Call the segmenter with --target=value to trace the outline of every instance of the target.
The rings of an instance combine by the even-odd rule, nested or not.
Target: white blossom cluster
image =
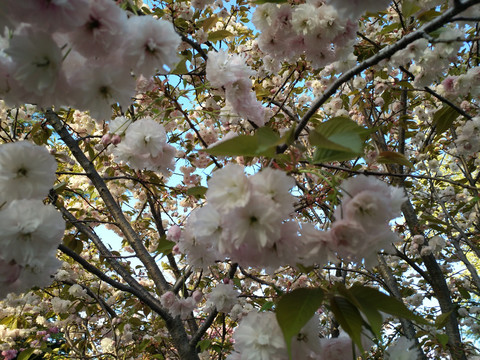
[[[270,3],[259,5],[252,18],[253,23],[261,33],[257,41],[261,50],[275,59],[282,61],[296,61],[303,55],[315,68],[319,68],[338,60],[346,57],[352,52],[353,41],[357,28],[357,21],[365,11],[377,11],[386,8],[390,1],[358,1],[334,0],[327,2],[320,0],[307,0],[306,2],[293,7],[288,4],[279,5]]]
[[[176,152],[175,148],[167,143],[166,132],[164,126],[158,123],[150,117],[141,118],[132,123],[131,121],[123,117],[118,117],[109,124],[110,130],[113,134],[112,141],[116,136],[119,140],[111,142],[118,144],[112,150],[116,161],[128,163],[133,169],[138,170],[144,169],[161,172],[166,176],[169,171],[175,168],[174,156]]]
[[[225,89],[226,107],[243,118],[251,121],[260,127],[264,125],[265,121],[265,109],[257,99],[255,94],[252,90],[252,81],[248,78],[256,73],[246,65],[245,59],[238,55],[230,55],[223,49],[218,52],[209,51],[206,69],[206,75],[210,83],[213,87]]]
[[[165,71],[177,62],[176,50],[181,40],[169,22],[146,16],[132,16],[128,18],[126,13],[111,0],[86,0],[44,1],[28,0],[23,1],[7,0],[2,2],[2,14],[9,14],[0,18],[0,35],[5,34],[0,40],[0,94],[8,103],[15,104],[27,102],[41,106],[70,106],[82,110],[88,110],[92,116],[98,120],[109,119],[111,115],[111,105],[117,103],[126,108],[131,104],[135,91],[135,81],[131,73],[150,77],[158,71]]]
[[[288,359],[286,344],[274,313],[270,312],[261,312],[251,311],[241,320],[233,335],[235,342],[235,351],[227,357],[227,360],[268,360],[273,359],[284,360]],[[354,358],[352,339],[342,330],[339,337],[333,338],[319,338],[320,321],[318,315],[314,315],[292,340],[292,358],[296,360],[342,360]],[[401,337],[393,344],[387,348],[385,359],[394,360],[414,360],[418,358],[419,352],[412,340]],[[372,341],[367,336],[362,336],[362,344],[365,349],[369,349],[372,345]],[[360,350],[355,347],[357,355]]]
[[[455,141],[455,151],[457,155],[464,156],[473,156],[480,151],[480,117],[476,117],[465,121],[462,125],[457,128],[457,138]]]
[[[230,164],[214,173],[208,183],[209,187],[206,196],[208,203],[191,214],[174,250],[187,255],[191,264],[205,269],[215,261],[227,258],[244,266],[262,267],[268,270],[274,270],[280,266],[301,264],[305,266],[323,265],[335,254],[344,260],[359,263],[364,261],[367,266],[373,266],[376,262],[376,255],[380,250],[388,248],[399,239],[391,230],[389,221],[400,216],[400,208],[405,199],[402,189],[392,187],[373,177],[360,176],[346,180],[342,184],[343,202],[334,212],[335,219],[329,231],[320,231],[313,224],[305,223],[299,224],[291,218],[294,211],[294,198],[289,191],[295,184],[293,179],[281,171],[267,168],[248,178],[245,174],[242,166]]]
[[[2,229],[0,236],[1,249],[0,254],[0,296],[4,297],[11,292],[23,292],[35,286],[48,286],[52,280],[51,276],[61,264],[55,257],[57,248],[63,236],[65,225],[61,215],[52,205],[44,205],[42,201],[48,193],[54,182],[57,165],[53,156],[44,148],[25,141],[3,144],[0,147],[0,229]]]
[[[174,249],[187,255],[191,264],[200,268],[206,268],[217,260],[228,258],[245,266],[261,266],[271,270],[283,265],[301,263],[307,265],[324,262],[325,258],[324,244],[327,235],[310,224],[302,224],[301,228],[290,216],[294,211],[294,198],[289,191],[295,184],[294,179],[286,175],[283,171],[266,168],[252,176],[247,177],[242,166],[230,164],[216,171],[208,182],[209,188],[206,194],[208,204],[194,211],[190,216],[178,243]]]
[[[406,199],[402,189],[389,186],[377,178],[362,175],[345,180],[341,185],[343,197],[341,205],[336,208],[334,214],[335,219],[329,232],[331,240],[329,244],[330,249],[338,254],[340,258],[349,261],[360,262],[363,258],[367,266],[376,263],[376,255],[379,250],[389,248],[393,242],[399,241],[397,235],[391,231],[389,221],[401,215],[401,206]]]

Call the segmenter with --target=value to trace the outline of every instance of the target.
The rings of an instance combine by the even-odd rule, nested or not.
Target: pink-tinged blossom
[[[6,350],[2,351],[1,355],[4,356],[4,360],[12,360],[17,358],[17,354],[18,354],[17,350],[11,349],[10,350]]]
[[[352,359],[354,358],[352,350],[352,340],[347,336],[342,336],[335,338],[324,338],[320,339],[322,353],[319,359],[324,360],[341,360]]]
[[[225,96],[233,111],[241,117],[254,123],[256,126],[261,127],[265,124],[265,109],[259,101],[257,100],[256,95],[252,90],[251,80],[248,78],[244,78],[225,86]]]
[[[368,12],[372,12],[372,13],[380,11],[385,10],[392,1],[393,0],[329,0],[328,2],[333,6],[338,9],[342,17],[350,17],[351,19],[358,20],[364,13]]]
[[[241,320],[239,325],[235,330],[233,337],[235,341],[235,350],[239,352],[242,360],[286,360],[288,357],[286,346],[282,333],[277,321],[274,313],[270,312],[257,312],[253,311]]]
[[[126,31],[127,15],[114,1],[108,0],[96,0],[90,2],[88,20],[80,27],[69,33],[71,41],[75,50],[90,58],[105,56],[123,47],[126,36]]]
[[[5,297],[10,293],[22,293],[34,287],[44,287],[48,286],[52,283],[54,274],[60,266],[62,264],[53,255],[43,259],[41,265],[31,265],[21,266],[11,261],[5,264],[5,260],[0,259],[0,299]],[[9,269],[8,266],[15,267]]]
[[[288,176],[285,172],[269,168],[265,168],[249,178],[254,192],[261,194],[269,198],[279,205],[281,213],[286,216],[294,211],[293,205],[295,201],[295,197],[289,192],[295,185],[295,178]]]
[[[38,95],[54,87],[61,71],[62,54],[60,49],[49,33],[34,28],[29,26],[24,26],[17,32],[16,32],[10,41],[10,45],[5,51],[11,58],[13,65],[13,78],[26,89],[31,92]]]
[[[181,228],[177,225],[172,225],[167,232],[166,236],[167,240],[171,241],[178,242],[181,236]]]
[[[178,250],[187,256],[189,263],[197,268],[207,270],[209,265],[213,265],[215,261],[222,258],[218,252],[217,248],[217,244],[222,233],[220,225],[220,215],[211,205],[207,205],[192,212],[187,221],[187,223],[178,243]]]
[[[116,135],[124,135],[128,127],[132,124],[132,120],[127,118],[124,116],[117,116],[116,118],[109,122],[108,123],[108,130],[109,134]]]
[[[293,337],[291,345],[292,345],[292,359],[303,360],[313,360],[318,359],[322,351],[319,335],[320,325],[320,320],[318,314],[315,314],[300,331],[297,335]]]
[[[173,292],[169,291],[161,295],[160,301],[163,307],[165,307],[168,311],[173,317],[180,316],[183,320],[189,317],[191,312],[196,308],[196,303],[195,299],[191,297],[186,298],[178,298]]]
[[[81,26],[87,22],[89,13],[89,0],[24,0],[20,1],[10,1],[10,6],[9,8],[11,16],[18,22],[27,22],[48,30],[55,31],[70,31]]]
[[[98,121],[105,120],[110,120],[112,115],[112,105],[118,103],[122,108],[126,109],[130,105],[135,94],[135,82],[132,76],[123,67],[121,63],[113,62],[104,66],[96,64],[89,65],[85,68],[79,69],[69,80],[73,88],[72,105],[81,110],[88,110],[91,116]]]
[[[211,51],[208,54],[208,58],[206,70],[207,78],[213,87],[221,88],[223,86],[231,85],[239,80],[247,78],[255,74],[255,72],[246,65],[245,57],[235,54],[228,54],[224,49],[217,52]]]
[[[375,262],[376,252],[389,247],[397,238],[389,226],[389,221],[400,215],[402,203],[406,200],[402,189],[389,186],[376,178],[362,175],[344,181],[341,186],[341,191],[343,195],[342,203],[334,211],[335,220],[329,233],[331,240],[329,244],[330,249],[346,260],[360,262],[363,257],[368,266]]]
[[[218,52],[212,51],[208,53],[209,58],[207,62],[206,72],[207,78],[212,86],[219,88],[223,87],[225,91],[226,100],[232,110],[243,118],[251,121],[260,127],[264,125],[265,121],[265,110],[260,102],[257,101],[255,93],[252,90],[252,83],[248,77],[256,73],[248,67],[244,58],[237,54],[231,55],[222,50]]]
[[[127,163],[133,168],[137,170],[145,169],[160,172],[167,175],[169,171],[175,167],[174,156],[176,152],[174,147],[166,143],[166,135],[165,128],[148,116],[147,118],[138,119],[127,128],[124,138],[120,144],[114,148],[113,152],[116,161],[122,161]]]
[[[225,254],[230,254],[235,257],[236,250],[240,249],[244,246],[251,248],[254,251],[261,251],[267,247],[271,247],[280,236],[280,225],[283,219],[278,209],[278,205],[274,203],[271,199],[258,195],[250,198],[250,201],[243,207],[238,207],[225,214],[222,220],[223,230],[226,232],[219,244],[219,252]]]
[[[233,284],[218,284],[207,296],[207,300],[206,307],[209,308],[214,307],[217,311],[225,313],[229,313],[234,305],[238,303],[238,297],[241,293],[237,290],[235,290]]]
[[[12,261],[22,266],[36,266],[41,267],[46,258],[55,257],[57,247],[60,243],[64,233],[65,223],[60,213],[51,205],[46,205],[40,200],[27,200],[26,199],[9,201],[8,205],[0,210],[0,227],[2,230],[0,237],[0,243],[2,247],[1,257],[8,262]]]
[[[146,16],[135,16],[128,19],[127,24],[129,28],[125,51],[126,56],[133,66],[133,70],[137,75],[142,74],[146,77],[150,77],[158,71],[165,73],[167,69],[172,69],[178,60],[177,49],[181,42],[180,37],[174,30],[173,25],[169,22]]]
[[[0,258],[0,287],[8,286],[16,282],[20,276],[23,268],[13,260],[9,261],[3,260],[5,259]]]
[[[9,201],[15,199],[31,198],[41,199],[47,196],[48,192],[52,187],[56,177],[57,164],[54,157],[50,154],[46,148],[32,144],[26,141],[7,143],[0,146],[0,201]]]
[[[245,174],[242,166],[233,164],[228,164],[223,168],[216,171],[208,181],[208,189],[206,195],[207,198],[210,203],[220,210],[228,210],[237,207],[245,206],[250,198],[250,184]]]

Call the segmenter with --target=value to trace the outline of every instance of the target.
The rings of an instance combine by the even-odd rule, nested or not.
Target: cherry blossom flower
[[[233,306],[238,303],[238,296],[240,295],[239,291],[234,289],[233,284],[229,283],[230,284],[218,284],[207,296],[206,308],[214,307],[220,312],[229,313]]]
[[[238,206],[245,206],[250,198],[250,183],[243,170],[243,167],[233,164],[228,164],[223,168],[216,171],[208,181],[208,189],[206,195],[207,198],[210,203],[220,210],[228,210]]]
[[[22,199],[9,202],[7,206],[0,211],[0,227],[2,230],[0,237],[0,242],[2,245],[2,251],[1,255],[4,260],[8,262],[13,261],[17,264],[24,266],[37,266],[41,267],[46,258],[55,257],[56,250],[63,236],[65,227],[65,223],[60,213],[51,205],[44,205],[42,201],[35,199],[31,200]]]
[[[111,119],[112,111],[111,106],[116,103],[126,109],[132,103],[135,92],[135,81],[131,75],[126,71],[122,63],[112,61],[108,66],[95,63],[88,65],[87,69],[81,68],[76,71],[69,80],[73,87],[71,100],[73,105],[81,110],[88,110],[91,116],[98,121]]]
[[[0,198],[3,202],[15,199],[33,198],[40,199],[47,195],[54,182],[56,177],[55,172],[57,168],[57,164],[54,157],[43,147],[32,144],[26,141],[10,143],[0,145]]]
[[[389,186],[385,183],[375,178],[362,175],[344,181],[341,186],[343,197],[341,205],[336,208],[334,214],[335,220],[329,233],[331,240],[329,244],[330,249],[346,260],[355,261],[360,261],[364,258],[368,266],[375,262],[376,252],[390,246],[397,238],[388,225],[389,221],[400,215],[401,206],[405,199],[402,189]]]
[[[241,360],[269,360],[273,359],[280,360],[284,360],[288,359],[286,345],[280,328],[277,321],[274,313],[268,312],[258,312],[252,311],[240,321],[239,325],[235,330],[233,337],[235,341],[235,348],[241,355]]]
[[[180,44],[180,36],[175,32],[171,23],[163,20],[154,19],[153,17],[144,17],[136,16],[128,19],[127,25],[129,26],[127,45],[125,50],[125,54],[133,64],[133,71],[137,74],[142,74],[146,77],[153,76],[158,69],[165,74],[165,70],[172,69],[175,64],[178,60],[177,53],[177,48]]]
[[[169,170],[175,168],[174,156],[176,152],[174,147],[166,143],[166,135],[165,128],[150,117],[139,119],[130,125],[125,132],[125,136],[121,143],[116,146],[113,150],[116,161],[122,161],[126,162],[133,168],[137,170],[146,169],[148,170],[159,171],[167,175]]]
[[[10,46],[5,51],[11,58],[14,65],[13,76],[22,86],[35,93],[40,94],[54,86],[60,73],[61,69],[62,54],[60,49],[49,33],[37,29],[29,26],[25,26],[16,32],[10,41]]]
[[[48,29],[54,31],[70,31],[75,28],[81,26],[87,22],[89,13],[89,0],[23,0],[21,1],[10,1],[9,10],[12,17],[19,22],[28,22],[44,29]]]
[[[413,359],[414,360],[418,359],[420,354],[418,349],[415,345],[415,342],[404,337],[401,337],[394,343],[387,348],[385,359],[388,360],[409,360]]]
[[[127,17],[125,12],[117,6],[115,2],[108,0],[96,0],[90,2],[88,20],[80,27],[69,33],[71,41],[75,50],[80,52],[87,57],[93,58],[106,55],[118,49],[122,48],[126,36],[126,29]]]

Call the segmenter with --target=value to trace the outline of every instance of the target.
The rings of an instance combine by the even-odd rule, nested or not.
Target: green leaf
[[[274,302],[270,301],[268,301],[264,303],[260,309],[260,311],[265,311],[269,310],[275,305]]]
[[[445,347],[447,344],[449,339],[448,335],[442,333],[438,333],[437,335],[436,333],[436,337],[440,344]]]
[[[466,288],[462,287],[458,287],[458,292],[461,294],[462,298],[467,299],[467,300],[471,298],[471,296],[469,292]]]
[[[274,157],[276,153],[276,146],[282,142],[278,134],[268,127],[262,127],[257,130],[254,135],[240,135],[234,138],[224,141],[214,147],[204,150],[211,155],[224,156],[259,156]]]
[[[438,329],[440,329],[444,327],[448,321],[452,313],[452,311],[450,311],[446,313],[443,313],[435,318],[435,327]]]
[[[34,348],[30,348],[23,351],[18,355],[16,359],[19,360],[28,360],[35,350]]]
[[[164,255],[168,255],[172,250],[176,243],[169,240],[167,240],[165,236],[162,236],[159,241],[158,244],[156,251],[157,253],[161,253]]]
[[[234,36],[234,34],[226,30],[218,30],[208,34],[208,40],[212,42],[219,41],[231,36]]]
[[[392,297],[385,294],[374,288],[355,284],[348,291],[356,298],[362,298],[369,299],[371,306],[377,310],[391,315],[415,321],[421,324],[428,325],[432,324],[422,317],[417,315],[410,310],[400,301]]]
[[[370,297],[365,293],[361,291],[358,291],[358,288],[354,288],[354,291],[346,290],[346,294],[348,294],[348,297],[353,299],[354,303],[358,308],[365,316],[372,332],[377,338],[381,339],[381,329],[384,321],[383,317],[379,311],[372,305]]]
[[[342,327],[349,335],[358,348],[363,352],[363,346],[361,342],[361,337],[363,320],[361,315],[358,309],[347,299],[343,297],[339,296],[333,296],[330,300],[330,307],[337,321]]]
[[[186,57],[182,57],[182,59],[178,62],[176,66],[170,73],[170,74],[183,75],[188,73],[188,69],[187,68],[186,63],[188,59]]]
[[[307,323],[322,304],[324,296],[324,291],[320,288],[300,288],[294,290],[289,293],[282,296],[276,306],[276,317],[284,336],[288,351],[291,358],[291,339],[298,334],[303,327]]]
[[[207,190],[207,188],[203,186],[196,186],[188,189],[186,193],[190,196],[194,196],[198,198],[204,197],[205,194]]]
[[[418,4],[419,3],[415,0],[404,0],[402,4],[402,11],[403,15],[407,18],[413,15],[417,12],[422,9]]]
[[[445,105],[433,115],[433,122],[436,127],[436,131],[437,135],[439,135],[448,130],[452,125],[455,120],[460,114],[453,108],[447,105]]]
[[[378,157],[376,161],[379,163],[386,164],[390,164],[394,163],[398,164],[403,165],[410,168],[414,168],[414,165],[402,154],[397,152],[387,151],[382,151],[384,152],[380,152]]]
[[[215,25],[218,20],[218,17],[215,15],[213,15],[201,21],[201,25],[204,31],[208,31],[213,25]]]
[[[310,140],[311,144],[316,146],[316,150],[313,159],[314,162],[340,161],[350,160],[363,154],[363,147],[370,130],[364,128],[360,126],[354,121],[346,117],[336,117],[318,125],[315,130],[310,132]]]

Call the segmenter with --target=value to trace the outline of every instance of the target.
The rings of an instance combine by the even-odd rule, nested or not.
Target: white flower
[[[65,223],[60,213],[51,205],[44,205],[41,200],[13,200],[4,208],[0,212],[0,227],[2,231],[0,238],[0,243],[2,247],[1,255],[6,262],[12,261],[22,266],[36,266],[41,267],[46,258],[54,258],[56,253],[57,248],[62,239],[65,227]]]
[[[126,55],[133,64],[133,70],[137,75],[142,73],[145,77],[149,77],[155,74],[156,70],[160,70],[162,73],[173,68],[178,59],[177,54],[177,48],[180,44],[180,36],[175,32],[172,24],[166,21],[147,16],[134,16],[129,18],[127,24],[130,29],[126,43],[127,45],[125,51]]]
[[[89,0],[24,0],[20,1],[10,1],[10,10],[15,20],[31,23],[43,29],[48,28],[53,31],[70,31],[76,27],[83,25],[88,20],[89,8]]]
[[[419,350],[415,347],[415,342],[404,337],[399,338],[394,344],[388,347],[387,352],[385,358],[387,360],[417,360],[419,357]]]
[[[9,201],[14,199],[31,198],[40,199],[46,197],[56,178],[55,173],[57,166],[55,159],[44,147],[34,145],[26,141],[10,143],[0,145],[0,201]]]
[[[235,341],[235,348],[241,355],[241,360],[284,360],[288,359],[286,345],[280,328],[277,321],[274,313],[268,312],[264,312],[260,313],[252,311],[245,317],[241,321],[234,333],[233,337]]]
[[[77,284],[72,284],[74,285],[71,285],[68,291],[68,293],[74,297],[80,298],[84,299],[89,297],[87,294],[87,290],[85,289],[81,286]]]
[[[166,143],[166,135],[165,128],[151,118],[147,117],[138,120],[131,124],[127,129],[123,140],[113,151],[116,161],[122,161],[126,162],[133,168],[137,170],[145,169],[150,170],[163,172],[164,174],[168,174],[168,169],[172,169],[175,167],[174,158],[176,151],[174,147]]]
[[[229,313],[233,306],[238,303],[238,296],[241,294],[236,290],[234,289],[233,284],[219,284],[213,289],[211,293],[207,294],[207,300],[206,307],[216,307],[217,311],[225,313]]]
[[[386,9],[391,2],[391,0],[330,0],[329,3],[336,8],[337,8],[341,16],[345,16],[357,20],[360,16],[366,12],[377,12]]]
[[[279,239],[280,235],[280,226],[283,219],[276,205],[273,201],[266,197],[259,195],[250,198],[250,201],[243,207],[235,208],[227,214],[225,214],[222,223],[225,234],[218,246],[220,253],[229,254],[244,247],[249,247],[253,250],[261,251],[265,248],[273,245],[275,241]]]
[[[115,350],[115,341],[110,338],[106,337],[99,342],[104,352],[114,352]]]
[[[375,261],[376,253],[381,249],[387,248],[391,243],[396,241],[396,235],[390,230],[389,221],[400,215],[401,206],[405,199],[403,192],[400,188],[394,188],[375,178],[361,175],[344,181],[341,186],[343,197],[341,205],[337,207],[334,213],[335,220],[329,233],[332,239],[329,243],[330,249],[346,260],[353,261],[359,261],[363,258],[369,267]]]
[[[208,59],[206,69],[207,78],[212,86],[218,88],[229,85],[241,79],[244,79],[256,73],[247,66],[244,58],[239,55],[235,54],[232,55],[223,50],[217,52],[211,51],[208,54]]]
[[[123,48],[126,32],[127,15],[115,2],[108,0],[96,0],[90,2],[88,18],[85,24],[69,34],[72,43],[75,49],[87,57],[93,58],[110,54],[116,50]]]
[[[0,257],[0,299],[5,297],[10,293],[22,293],[34,287],[44,287],[50,285],[53,279],[53,275],[62,263],[56,259],[54,255],[49,257],[44,258],[41,265],[31,265],[21,266],[13,261],[6,261]]]
[[[254,191],[272,199],[272,200],[279,205],[279,209],[285,216],[294,211],[293,205],[295,201],[295,197],[289,192],[295,185],[295,179],[286,175],[286,173],[282,171],[269,168],[264,168],[263,170],[250,177],[249,179],[252,184],[252,187]]]
[[[135,94],[135,81],[128,71],[124,67],[123,63],[113,61],[107,65],[101,65],[95,64],[88,68],[81,68],[71,77],[70,81],[75,93],[72,97],[72,104],[80,110],[89,111],[91,116],[98,121],[105,120],[110,120],[112,112],[111,105],[118,103],[121,107],[125,109],[130,105]]]
[[[49,33],[40,30],[29,26],[24,26],[19,32],[14,35],[10,41],[10,47],[4,51],[10,56],[14,66],[14,70],[13,77],[26,89],[37,94],[41,94],[49,89],[53,88],[61,70],[62,52]]]
[[[132,120],[127,118],[123,116],[119,116],[114,119],[108,123],[108,127],[110,135],[111,134],[120,135],[124,135],[128,127],[132,124]]]
[[[208,189],[206,195],[208,201],[218,209],[223,210],[227,210],[239,206],[245,206],[249,200],[250,196],[250,184],[243,170],[243,166],[232,164],[228,164],[223,168],[216,171],[208,181]]]

